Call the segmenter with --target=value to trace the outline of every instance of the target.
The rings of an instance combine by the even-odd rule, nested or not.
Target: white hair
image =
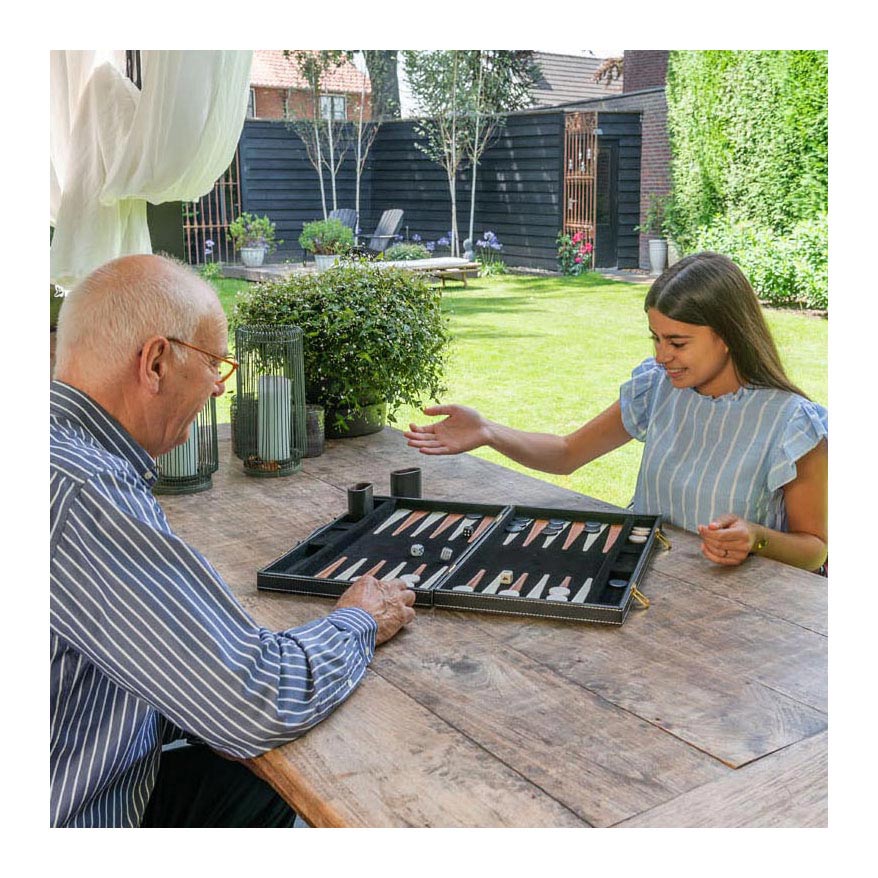
[[[204,321],[223,314],[214,290],[185,265],[164,257],[142,255],[123,257],[109,262],[95,270],[66,295],[58,316],[55,369],[59,375],[73,371],[101,384],[119,378],[148,338],[156,335],[188,341],[193,339]],[[174,348],[175,356],[185,356],[185,351]]]

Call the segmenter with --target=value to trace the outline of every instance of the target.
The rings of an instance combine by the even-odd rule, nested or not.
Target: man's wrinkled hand
[[[366,611],[376,620],[378,627],[375,645],[379,645],[393,637],[401,628],[411,622],[415,616],[413,606],[415,599],[415,592],[403,581],[399,579],[380,581],[373,576],[365,575],[358,578],[342,595],[337,602],[336,607],[357,607]]]

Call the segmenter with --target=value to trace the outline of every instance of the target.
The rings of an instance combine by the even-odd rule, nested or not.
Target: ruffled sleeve
[[[797,474],[796,461],[817,446],[821,439],[828,437],[828,412],[824,407],[796,396],[795,409],[785,423],[780,442],[776,444],[771,453],[768,477],[768,488],[774,491],[794,480]]]
[[[631,379],[620,387],[620,399],[623,424],[626,430],[633,438],[644,441],[647,433],[657,389],[661,381],[666,380],[664,368],[657,364],[654,358],[648,358],[633,370]]]

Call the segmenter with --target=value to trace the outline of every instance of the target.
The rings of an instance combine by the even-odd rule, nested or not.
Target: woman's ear
[[[148,339],[144,344],[140,352],[138,364],[138,379],[142,386],[152,393],[157,394],[161,388],[161,384],[167,373],[169,359],[171,355],[171,345],[164,336],[155,336]]]

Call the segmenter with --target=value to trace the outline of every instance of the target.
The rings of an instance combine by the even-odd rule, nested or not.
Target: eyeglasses
[[[212,363],[216,363],[217,375],[217,381],[224,383],[229,379],[238,367],[239,363],[234,359],[220,356],[178,339],[169,337],[167,341],[177,344],[204,354],[210,358]]]

